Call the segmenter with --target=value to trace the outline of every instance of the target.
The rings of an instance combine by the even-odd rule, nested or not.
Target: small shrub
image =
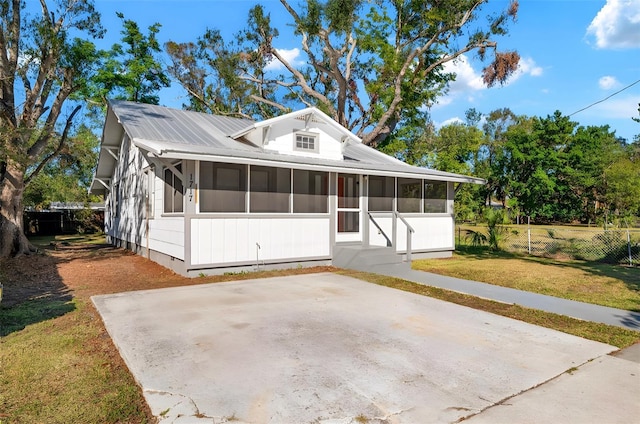
[[[506,220],[503,210],[496,210],[491,208],[485,209],[485,216],[487,220],[488,241],[490,249],[497,251],[502,250],[502,243],[506,241],[510,236],[508,228],[503,226]]]
[[[473,230],[467,229],[466,232],[465,240],[469,241],[473,247],[478,247],[483,245],[486,244],[487,240],[487,236],[481,232]]]

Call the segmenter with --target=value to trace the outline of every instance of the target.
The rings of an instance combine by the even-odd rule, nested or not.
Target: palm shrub
[[[503,225],[507,222],[505,213],[504,215],[504,210],[498,210],[491,208],[486,208],[484,214],[485,218],[487,221],[487,239],[490,249],[497,251],[502,250],[502,243],[508,239],[509,235],[508,228]]]
[[[484,245],[487,241],[487,236],[483,231],[477,230],[466,229],[466,239],[470,242],[473,247],[478,247]]]
[[[486,229],[476,230],[466,229],[466,239],[470,242],[472,246],[477,247],[487,244],[491,250],[502,250],[502,244],[510,236],[508,228],[503,225],[506,221],[504,211],[491,208],[486,208],[483,213],[483,216],[487,223]]]

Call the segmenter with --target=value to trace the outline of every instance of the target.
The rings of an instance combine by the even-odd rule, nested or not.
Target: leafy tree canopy
[[[40,13],[29,14],[25,12],[26,2],[15,0],[0,0],[0,226],[0,257],[28,253],[32,248],[23,233],[22,211],[25,186],[37,176],[47,164],[63,150],[81,106],[71,102],[85,95],[89,80],[93,75],[100,55],[90,40],[102,36],[104,32],[92,1],[60,0],[49,2],[40,0]]]
[[[156,37],[162,25],[156,23],[150,26],[146,35],[141,31],[137,23],[124,17],[123,13],[117,13],[123,24],[121,43],[114,44],[109,51],[103,52],[103,61],[96,75],[92,80],[94,87],[93,95],[97,100],[97,105],[104,105],[108,98],[134,101],[142,103],[159,104],[159,89],[170,86],[170,80],[158,58],[162,50]]]
[[[516,19],[519,3],[513,0],[501,14],[483,14],[482,10],[488,0],[458,0],[436,1],[415,0],[393,1],[334,0],[308,0],[295,7],[288,0],[280,0],[281,4],[288,13],[304,56],[300,63],[293,63],[275,46],[280,32],[272,24],[268,12],[261,6],[255,6],[250,12],[246,29],[240,32],[233,42],[226,42],[217,30],[209,30],[195,42],[168,42],[166,49],[171,58],[170,73],[188,92],[190,109],[215,113],[256,118],[267,118],[304,105],[318,107],[372,146],[381,145],[402,126],[424,126],[427,106],[446,91],[447,84],[456,77],[443,71],[443,65],[473,51],[483,60],[491,56],[492,60],[483,71],[484,82],[489,86],[504,82],[517,67],[519,59],[517,52],[498,52],[495,38],[506,34],[509,22]],[[279,64],[282,73],[273,70]]]

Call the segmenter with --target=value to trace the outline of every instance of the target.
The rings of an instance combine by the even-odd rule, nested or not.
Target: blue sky
[[[532,116],[547,116],[558,110],[582,125],[610,125],[617,135],[632,141],[635,135],[640,134],[640,125],[630,118],[637,117],[640,100],[640,83],[627,87],[640,79],[640,0],[521,0],[517,22],[511,25],[509,35],[497,39],[500,50],[517,50],[522,57],[520,70],[505,86],[489,88],[482,86],[480,78],[483,65],[470,54],[451,67],[459,76],[448,92],[431,110],[432,119],[438,125],[464,118],[464,112],[471,107],[485,113],[506,106],[517,114]],[[163,24],[159,36],[160,41],[193,41],[209,27],[218,29],[228,38],[244,27],[248,11],[257,0],[94,0],[108,31],[103,48],[120,40],[121,23],[114,13],[120,11],[144,28],[156,22]],[[287,14],[278,0],[261,0],[282,35],[274,43],[276,48],[287,51],[291,60],[304,60],[296,55],[297,39],[287,34]],[[161,104],[179,108],[184,99],[178,86],[162,92]],[[490,0],[486,10],[503,9],[509,4],[509,0]],[[578,113],[574,113],[609,96],[613,97]]]

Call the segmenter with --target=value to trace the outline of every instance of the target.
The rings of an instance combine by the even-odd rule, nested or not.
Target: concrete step
[[[393,248],[385,247],[365,247],[358,245],[343,245],[345,246],[336,245],[334,248],[333,265],[338,267],[351,269],[366,270],[372,266],[376,265],[399,264],[403,262],[403,256],[396,253]]]

